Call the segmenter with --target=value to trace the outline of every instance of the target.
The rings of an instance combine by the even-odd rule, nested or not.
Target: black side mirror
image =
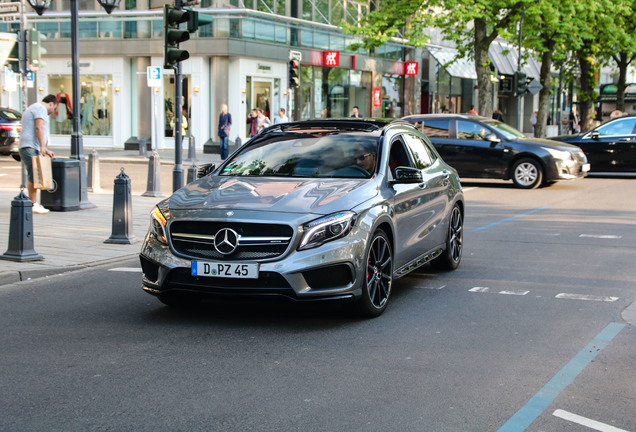
[[[590,136],[590,138],[594,140],[598,140],[600,135],[598,131],[593,131]]]
[[[207,163],[209,164],[204,164],[199,166],[197,172],[197,179],[199,179],[211,173],[215,170],[216,167],[214,163]]]
[[[395,170],[395,183],[422,183],[423,181],[422,173],[419,169],[410,167],[396,167]]]

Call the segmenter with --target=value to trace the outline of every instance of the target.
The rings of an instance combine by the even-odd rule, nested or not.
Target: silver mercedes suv
[[[378,316],[384,311],[390,298],[393,280],[428,262],[438,269],[452,270],[458,267],[462,256],[464,200],[457,172],[442,160],[428,139],[404,121],[336,120],[329,119],[278,124],[267,129],[240,148],[217,168],[212,167],[199,178],[159,203],[151,213],[151,224],[140,253],[144,289],[169,305],[183,306],[210,296],[281,296],[295,300],[350,299],[364,316]]]

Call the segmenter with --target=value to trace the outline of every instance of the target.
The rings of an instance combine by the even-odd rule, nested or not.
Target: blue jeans
[[[222,160],[225,160],[228,156],[229,149],[228,142],[228,137],[219,137],[220,139],[220,155]]]

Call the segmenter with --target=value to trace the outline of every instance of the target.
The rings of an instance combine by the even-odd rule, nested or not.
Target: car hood
[[[543,147],[549,147],[554,149],[571,151],[579,149],[579,147],[575,145],[566,143],[566,142],[557,141],[554,139],[532,138],[524,138],[517,140],[520,142],[528,143],[542,146]]]
[[[180,210],[228,209],[273,212],[328,214],[339,211],[348,210],[378,194],[375,179],[317,179],[253,177],[207,176],[176,191],[169,199],[169,207],[171,211]]]

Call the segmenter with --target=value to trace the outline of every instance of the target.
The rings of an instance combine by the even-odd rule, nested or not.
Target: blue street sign
[[[157,87],[161,86],[161,67],[155,67],[149,66],[151,67],[147,67],[147,76],[148,86],[153,87]]]

